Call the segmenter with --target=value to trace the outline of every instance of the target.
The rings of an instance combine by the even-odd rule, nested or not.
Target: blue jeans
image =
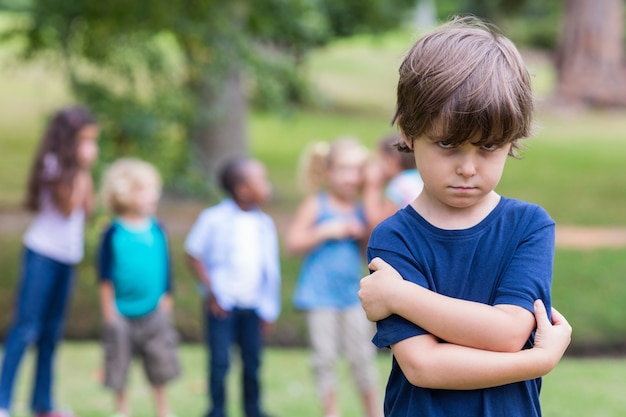
[[[209,393],[211,401],[211,408],[206,417],[226,417],[226,380],[230,364],[230,348],[236,342],[240,349],[243,372],[242,384],[244,408],[246,417],[259,417],[263,416],[260,405],[260,392],[259,373],[261,361],[262,347],[261,322],[256,312],[250,309],[241,309],[235,308],[224,318],[217,318],[208,314],[206,318],[206,336],[209,349]]]
[[[32,344],[36,344],[37,354],[33,391],[31,401],[31,409],[37,413],[53,410],[52,392],[53,374],[53,362],[56,346],[62,334],[74,278],[74,266],[58,262],[26,248],[23,254],[22,271],[14,301],[13,322],[5,341],[0,380],[0,409],[10,409],[13,389],[16,375],[25,350]]]

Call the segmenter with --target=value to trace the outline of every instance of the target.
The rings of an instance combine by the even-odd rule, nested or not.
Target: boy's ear
[[[413,150],[413,141],[407,138],[407,137],[402,129],[400,129],[400,133],[403,141],[406,146],[410,149]]]

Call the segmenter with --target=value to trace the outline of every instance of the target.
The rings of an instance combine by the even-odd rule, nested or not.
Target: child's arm
[[[73,180],[71,187],[60,187],[56,199],[59,203],[59,209],[64,216],[69,216],[75,208],[80,208],[84,209],[87,216],[92,214],[95,204],[94,199],[93,182],[90,171],[86,169],[79,169]]]
[[[208,311],[217,317],[224,317],[227,313],[219,304],[212,291],[212,288],[210,276],[208,272],[200,260],[189,254],[187,254],[187,260],[189,265],[200,284],[204,288],[208,305],[207,304]]]
[[[110,280],[104,280],[100,282],[99,289],[100,301],[102,318],[105,323],[112,323],[117,315],[118,313],[115,305],[114,294],[114,289],[112,284]]]
[[[492,387],[540,377],[550,372],[560,360],[571,340],[571,327],[565,318],[552,308],[552,325],[548,319],[544,304],[537,300],[535,304],[535,316],[538,324],[534,348],[515,352],[494,352],[476,349],[438,341],[434,336],[428,334],[409,338],[392,345],[393,354],[409,382],[417,386],[434,389],[445,389],[468,390]]]
[[[374,258],[368,267],[375,272],[362,279],[359,295],[363,307],[369,320],[378,321],[392,314],[396,314],[408,320],[449,343],[485,350],[504,352],[517,352],[523,347],[535,326],[535,320],[532,314],[522,307],[510,305],[499,305],[495,306],[448,297],[437,293],[408,281],[403,280],[396,270],[380,258]]]
[[[211,281],[209,275],[205,269],[201,261],[193,256],[187,253],[187,260],[190,267],[196,278],[205,290],[206,294],[211,295]]]
[[[160,298],[158,308],[162,311],[167,313],[171,313],[173,306],[173,299],[171,295],[172,294],[166,293]]]
[[[307,198],[298,209],[287,232],[286,239],[287,250],[293,254],[302,254],[308,252],[325,241],[352,238],[358,239],[364,236],[364,227],[357,221],[352,222],[344,220],[330,221],[316,224],[316,219],[319,212],[319,205],[317,196],[314,195]]]

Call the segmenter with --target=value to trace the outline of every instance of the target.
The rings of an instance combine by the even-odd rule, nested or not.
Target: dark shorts
[[[149,382],[152,386],[160,386],[180,375],[180,366],[177,352],[178,340],[178,335],[172,324],[170,314],[156,310],[148,315],[137,318],[128,318],[120,315],[113,323],[109,323],[104,326],[103,340],[105,359],[105,386],[117,391],[121,390],[125,387],[129,368],[133,357],[137,356],[142,359],[144,371]]]

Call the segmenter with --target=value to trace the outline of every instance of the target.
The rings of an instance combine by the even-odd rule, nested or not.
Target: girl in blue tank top
[[[317,388],[325,416],[339,416],[336,400],[336,382],[335,365],[343,347],[351,366],[368,417],[378,417],[381,413],[377,401],[378,379],[374,362],[376,351],[370,341],[373,334],[373,325],[366,319],[358,298],[359,282],[365,271],[364,246],[367,235],[367,228],[360,200],[364,164],[367,157],[367,150],[354,139],[345,138],[336,140],[330,144],[318,143],[311,147],[305,155],[303,169],[310,194],[300,206],[287,233],[287,248],[292,253],[304,256],[293,300],[296,307],[306,311]]]

